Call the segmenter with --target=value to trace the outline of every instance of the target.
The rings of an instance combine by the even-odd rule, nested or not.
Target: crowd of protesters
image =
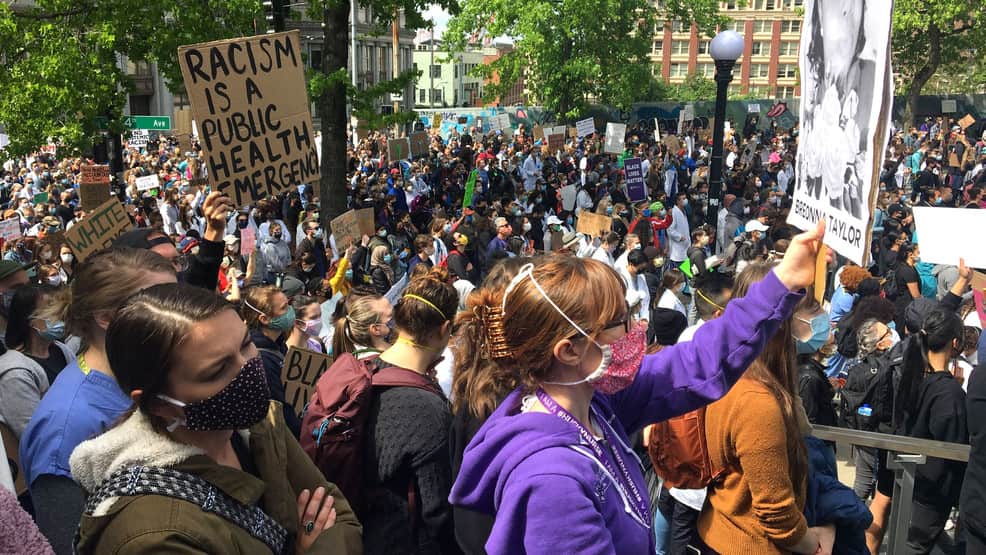
[[[349,209],[372,208],[374,232],[345,244],[322,225],[317,183],[239,207],[210,186],[197,147],[163,136],[126,151],[124,178],[112,187],[134,224],[107,249],[78,260],[63,235],[86,217],[77,192],[83,159],[43,154],[4,162],[0,190],[3,220],[17,219],[19,232],[4,242],[0,273],[4,340],[0,352],[0,430],[14,473],[6,479],[38,530],[13,509],[0,530],[0,544],[14,553],[260,552],[390,553],[878,553],[889,522],[894,476],[885,450],[856,448],[853,487],[840,484],[833,446],[811,437],[812,425],[848,427],[973,446],[969,464],[931,458],[917,472],[905,553],[929,553],[937,544],[986,554],[986,442],[980,442],[986,375],[975,370],[986,341],[971,289],[975,273],[960,260],[949,266],[922,263],[911,207],[986,208],[986,142],[938,118],[893,134],[876,196],[870,264],[863,268],[832,255],[823,304],[809,294],[824,228],[801,233],[785,223],[796,181],[797,128],[760,127],[751,119],[727,131],[721,209],[709,215],[709,130],[658,131],[644,122],[628,126],[623,155],[605,154],[600,134],[570,139],[556,152],[521,123],[515,130],[454,129],[445,136],[431,130],[427,155],[388,161],[385,133],[349,134],[346,194]],[[706,482],[661,474],[675,441],[659,425],[691,413],[705,420],[693,440],[719,472]],[[330,355],[334,362],[318,378],[310,404],[298,408],[287,399],[282,370],[290,348]],[[627,190],[624,160],[641,160],[646,185],[642,199]],[[579,217],[588,212],[612,218],[609,231],[580,234]],[[160,187],[138,191],[136,178],[156,173]]]

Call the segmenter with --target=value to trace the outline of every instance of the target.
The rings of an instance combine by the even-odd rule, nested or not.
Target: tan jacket
[[[267,418],[249,429],[237,431],[246,440],[261,480],[247,472],[218,464],[197,448],[176,442],[153,429],[147,417],[139,411],[101,435],[77,446],[70,459],[73,476],[87,492],[92,492],[117,470],[135,465],[173,468],[202,478],[245,505],[258,505],[271,517],[287,529],[289,535],[287,545],[293,546],[298,524],[296,498],[302,490],[325,486],[335,499],[337,523],[319,537],[310,553],[362,554],[361,527],[349,505],[335,485],[329,483],[306,455],[285,425],[280,404],[272,401]],[[81,537],[77,553],[119,554],[174,553],[259,554],[271,552],[267,545],[236,525],[213,513],[204,511],[197,505],[170,497],[154,495],[109,498],[96,508],[92,516],[83,515],[80,527]]]
[[[806,499],[806,483],[793,484],[790,474],[790,455],[787,450],[787,432],[779,403],[766,387],[756,381],[744,378],[739,380],[723,398],[708,406],[706,414],[706,434],[710,459],[714,468],[729,468],[722,484],[709,487],[707,501],[699,518],[698,527],[700,537],[711,548],[724,555],[751,555],[788,553],[807,534],[807,523],[803,513]]]

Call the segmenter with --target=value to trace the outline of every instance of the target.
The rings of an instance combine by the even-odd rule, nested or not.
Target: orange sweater
[[[786,553],[806,535],[807,525],[803,514],[806,492],[806,483],[792,485],[786,441],[787,432],[780,407],[771,393],[761,383],[748,379],[740,379],[727,395],[708,407],[706,415],[706,434],[711,461],[714,467],[731,469],[727,474],[722,485],[711,487],[698,524],[700,536],[707,545],[723,555],[751,555]]]

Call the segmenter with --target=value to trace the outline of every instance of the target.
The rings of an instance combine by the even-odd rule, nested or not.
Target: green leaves
[[[180,45],[253,34],[253,23],[260,13],[260,0],[172,0],[164,3],[138,0],[40,0],[31,8],[21,8],[15,13],[5,4],[0,5],[0,106],[0,121],[6,126],[11,142],[6,151],[14,155],[30,153],[51,139],[59,143],[63,152],[83,151],[102,138],[96,124],[96,117],[109,117],[111,133],[124,131],[120,119],[130,91],[134,90],[134,83],[120,67],[122,60],[156,62],[173,92],[184,92],[177,61],[177,49]]]
[[[450,21],[443,38],[454,52],[468,49],[472,39],[481,35],[513,38],[515,49],[492,63],[477,68],[476,73],[484,77],[498,76],[495,82],[484,86],[488,101],[507,93],[519,78],[524,78],[533,103],[542,105],[568,119],[573,119],[584,113],[590,102],[607,104],[624,109],[637,100],[646,100],[658,91],[652,83],[649,54],[659,18],[650,0],[463,0],[460,13]],[[672,0],[666,3],[669,17],[696,22],[703,31],[711,31],[722,19],[718,13],[718,2],[714,0]]]

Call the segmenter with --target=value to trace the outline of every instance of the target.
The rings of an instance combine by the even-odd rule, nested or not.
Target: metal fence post
[[[895,477],[893,500],[891,507],[890,525],[888,535],[888,553],[898,553],[897,549],[905,545],[911,517],[916,468],[926,463],[926,455],[901,454],[887,451],[887,468],[894,471]]]

